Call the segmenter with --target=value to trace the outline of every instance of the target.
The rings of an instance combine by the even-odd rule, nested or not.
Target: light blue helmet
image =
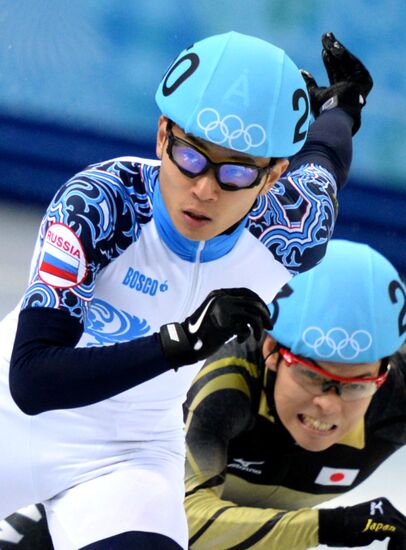
[[[156,101],[162,113],[173,121],[187,133],[227,148],[260,157],[290,157],[302,148],[307,134],[310,118],[309,98],[304,80],[299,70],[283,50],[261,39],[231,31],[201,40],[182,52],[168,69],[156,93]]]
[[[291,350],[294,354],[320,361],[329,361],[341,363],[365,363],[374,362],[390,355],[400,348],[406,337],[406,288],[395,268],[385,257],[367,245],[343,240],[333,240],[328,245],[326,255],[319,265],[305,273],[297,276],[285,286],[276,298],[270,308],[274,321],[274,328],[269,332],[281,345]]]

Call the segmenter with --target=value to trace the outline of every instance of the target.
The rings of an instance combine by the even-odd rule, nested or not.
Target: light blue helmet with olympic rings
[[[182,52],[169,67],[156,92],[156,101],[163,115],[171,119],[187,133],[227,148],[258,157],[288,157],[299,151],[304,144],[310,120],[310,103],[305,82],[298,68],[283,50],[264,40],[232,31],[201,40]]]
[[[271,316],[274,322],[274,327],[269,333],[284,347],[288,348],[295,354],[315,360],[342,363],[365,363],[374,362],[390,355],[400,348],[406,337],[406,287],[393,265],[382,255],[367,245],[343,240],[333,240],[328,245],[325,257],[316,267],[296,277],[283,287],[270,306]]]

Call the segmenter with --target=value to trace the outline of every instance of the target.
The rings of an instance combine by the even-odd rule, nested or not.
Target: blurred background
[[[208,35],[234,30],[267,39],[286,50],[298,66],[311,71],[320,85],[328,82],[321,59],[321,34],[330,30],[366,64],[374,79],[374,86],[363,114],[361,128],[354,140],[353,164],[348,184],[340,194],[340,210],[335,236],[369,243],[387,256],[402,273],[406,274],[406,75],[405,69],[406,49],[404,26],[406,19],[406,2],[398,0],[156,0],[0,0],[0,318],[15,305],[25,286],[31,252],[42,213],[54,193],[63,182],[88,164],[123,155],[154,157],[155,132],[159,113],[154,100],[155,90],[167,67],[181,49]],[[394,502],[406,512],[405,473],[399,468],[406,455],[403,449],[379,478],[363,490],[376,489],[393,495]]]

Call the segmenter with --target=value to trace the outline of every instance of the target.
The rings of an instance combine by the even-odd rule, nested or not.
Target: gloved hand
[[[373,81],[368,71],[361,61],[347,50],[335,37],[330,31],[322,36],[322,57],[330,83],[330,87],[319,87],[311,74],[305,70],[301,71],[307,86],[310,98],[313,115],[317,117],[320,113],[338,106],[347,112],[354,120],[352,135],[356,133],[360,127],[361,121],[361,110],[365,106],[367,97],[373,86]]]
[[[0,548],[3,550],[54,550],[54,548],[48,528],[45,512],[42,504],[31,505],[12,514],[0,522]]]
[[[252,330],[256,339],[260,341],[264,329],[271,329],[271,324],[269,311],[266,305],[257,294],[246,288],[216,290],[211,292],[196,311],[181,323],[174,323],[163,325],[160,329],[160,335],[161,343],[165,357],[174,367],[190,364],[206,358],[213,353],[223,344],[235,334],[241,343],[249,336]]]
[[[375,540],[383,540],[390,536],[389,550],[401,550],[406,548],[406,517],[385,498],[383,497],[348,507],[341,507],[333,509],[319,509],[319,543],[334,547],[348,547],[367,546]]]

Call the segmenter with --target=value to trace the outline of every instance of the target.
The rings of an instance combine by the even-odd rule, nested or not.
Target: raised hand
[[[306,83],[310,97],[313,115],[317,117],[321,112],[338,106],[345,110],[353,119],[354,123],[352,131],[353,135],[357,132],[361,124],[361,110],[365,106],[367,97],[373,86],[373,81],[368,71],[362,62],[347,49],[342,43],[337,40],[331,31],[322,35],[322,58],[328,75],[330,86],[326,87],[319,87],[310,72],[303,70],[301,71]]]

